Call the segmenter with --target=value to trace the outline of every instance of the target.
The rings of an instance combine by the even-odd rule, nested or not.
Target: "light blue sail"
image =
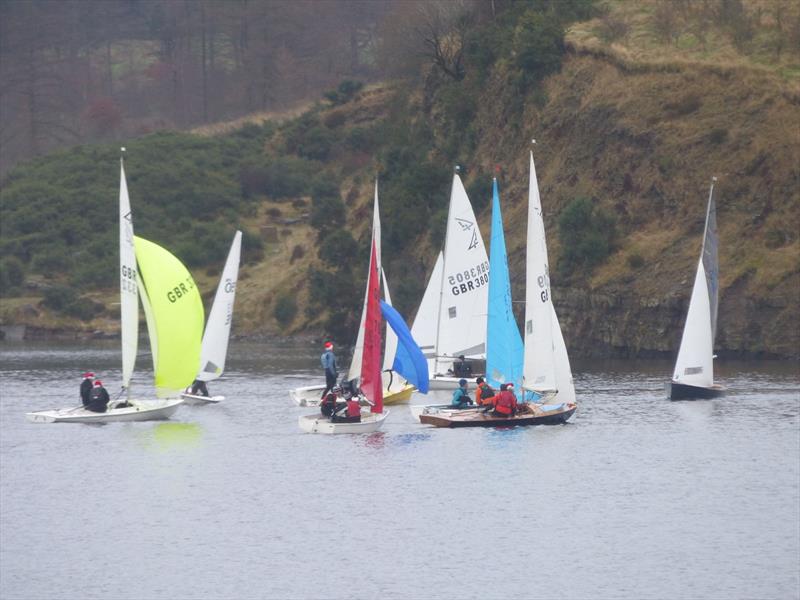
[[[497,182],[495,178],[493,182],[493,196],[490,253],[490,274],[488,296],[487,342],[487,382],[497,391],[501,383],[514,383],[516,396],[520,397],[524,363],[524,348],[522,339],[513,314],[511,290],[507,256]]]
[[[381,311],[385,320],[396,334],[399,342],[392,369],[401,375],[419,391],[424,394],[429,391],[429,377],[427,361],[418,345],[413,338],[408,327],[400,313],[390,305],[381,300]]]

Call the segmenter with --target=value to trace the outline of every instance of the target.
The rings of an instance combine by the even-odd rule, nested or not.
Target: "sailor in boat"
[[[467,388],[467,380],[463,378],[459,380],[459,386],[453,393],[451,404],[451,408],[462,409],[473,405],[472,399],[469,395]]]
[[[83,375],[83,379],[80,386],[80,396],[82,403],[84,407],[88,406],[93,386],[94,373],[90,372],[85,372]]]
[[[101,381],[97,378],[94,382],[89,398],[89,402],[85,409],[94,412],[101,413],[105,413],[110,399],[108,392],[103,386]]]
[[[483,377],[477,377],[476,382],[477,386],[475,394],[476,405],[481,406],[487,406],[491,405],[490,399],[495,396],[495,392],[485,381]]]
[[[459,355],[458,358],[458,362],[454,362],[451,371],[454,376],[463,377],[472,377],[472,364],[466,360],[465,355]]]
[[[197,396],[210,397],[206,382],[198,379],[195,379],[190,389],[190,394]]]
[[[360,404],[357,398],[350,396],[342,406],[331,415],[331,421],[344,423],[348,422],[352,422],[356,423],[361,422],[361,409]]]
[[[518,407],[516,397],[513,392],[514,386],[512,382],[507,384],[502,384],[500,393],[491,399],[494,407],[492,415],[502,417],[511,417],[516,414]]]
[[[325,351],[321,356],[321,365],[325,372],[326,386],[321,396],[322,398],[326,398],[326,396],[336,385],[338,373],[338,365],[336,357],[333,351],[333,343],[329,341],[324,344]]]

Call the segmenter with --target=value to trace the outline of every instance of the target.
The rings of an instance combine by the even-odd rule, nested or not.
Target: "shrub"
[[[14,256],[10,256],[0,261],[0,290],[6,292],[13,288],[21,286],[24,280],[24,268],[22,262]]]
[[[363,86],[363,82],[351,80],[345,80],[340,83],[336,89],[325,92],[323,96],[334,105],[337,105],[345,103],[351,100],[357,92],[361,90]]]
[[[612,215],[599,207],[595,207],[589,198],[577,198],[568,204],[558,219],[558,229],[562,252],[559,262],[559,268],[562,274],[567,275],[574,270],[585,270],[590,271],[596,266],[602,263],[611,252],[615,235],[615,222]]]
[[[319,256],[326,265],[333,267],[350,263],[358,253],[358,244],[350,233],[343,229],[337,229],[324,238],[320,246]]]
[[[297,313],[297,305],[294,296],[289,293],[282,293],[277,299],[274,308],[273,315],[280,325],[287,326],[293,321]]]
[[[293,264],[297,260],[302,259],[305,255],[305,250],[303,246],[299,245],[295,245],[292,252],[290,259],[290,264]]]
[[[512,48],[515,66],[522,71],[525,84],[536,83],[548,74],[556,72],[560,69],[561,59],[564,52],[564,29],[556,15],[549,13],[538,13],[529,9],[519,20],[513,31]]]
[[[628,266],[632,269],[639,269],[643,267],[645,263],[644,258],[640,254],[636,253],[631,253],[627,258],[627,262]]]
[[[713,144],[718,145],[726,141],[728,137],[728,130],[724,128],[715,128],[710,131],[708,135],[708,141]]]

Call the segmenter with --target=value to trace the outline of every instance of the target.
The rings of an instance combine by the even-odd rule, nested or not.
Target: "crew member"
[[[107,411],[107,406],[110,399],[108,392],[103,386],[101,381],[99,379],[94,381],[94,386],[90,393],[89,402],[85,409],[93,412],[104,413]]]
[[[489,400],[495,395],[495,391],[486,383],[483,377],[477,377],[476,382],[477,386],[475,394],[475,401],[478,406],[486,406],[490,404]]]
[[[451,404],[452,408],[462,409],[473,404],[467,390],[467,380],[463,378],[459,380],[459,386],[453,393]]]
[[[517,401],[513,391],[514,386],[513,383],[509,383],[505,385],[505,388],[501,385],[501,392],[491,400],[493,400],[494,409],[493,413],[495,416],[506,417],[510,417],[515,415],[517,410]]]
[[[338,375],[338,365],[336,357],[333,351],[333,343],[329,341],[324,344],[325,351],[321,356],[321,365],[325,372],[326,386],[321,397],[325,398],[329,391],[331,391],[336,384],[336,382]]]
[[[89,404],[90,396],[92,390],[93,384],[94,373],[90,372],[85,372],[83,375],[83,380],[80,386],[80,395],[83,406],[85,407]]]
[[[195,379],[191,387],[190,393],[193,395],[208,397],[210,396],[206,383],[207,382],[197,379]]]
[[[332,415],[332,422],[361,422],[361,408],[358,399],[355,397],[349,397],[347,400],[343,408]]]

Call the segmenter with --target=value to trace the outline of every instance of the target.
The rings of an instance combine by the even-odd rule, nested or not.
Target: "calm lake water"
[[[414,422],[407,407],[393,407],[381,432],[366,436],[325,436],[300,433],[297,416],[314,410],[293,406],[287,389],[319,380],[316,346],[233,342],[226,377],[210,386],[212,392],[229,396],[223,406],[183,408],[168,422],[36,425],[25,422],[24,412],[74,404],[82,370],[95,370],[112,392],[119,384],[119,342],[84,345],[0,343],[0,598],[20,598],[378,598],[798,598],[800,592],[800,380],[796,363],[720,363],[718,381],[731,389],[727,397],[710,401],[672,403],[663,399],[663,384],[673,369],[669,362],[574,363],[579,410],[565,426],[509,429],[435,430]],[[140,353],[134,387],[144,393],[151,389],[149,356]],[[446,393],[434,393],[431,401],[446,401]]]

